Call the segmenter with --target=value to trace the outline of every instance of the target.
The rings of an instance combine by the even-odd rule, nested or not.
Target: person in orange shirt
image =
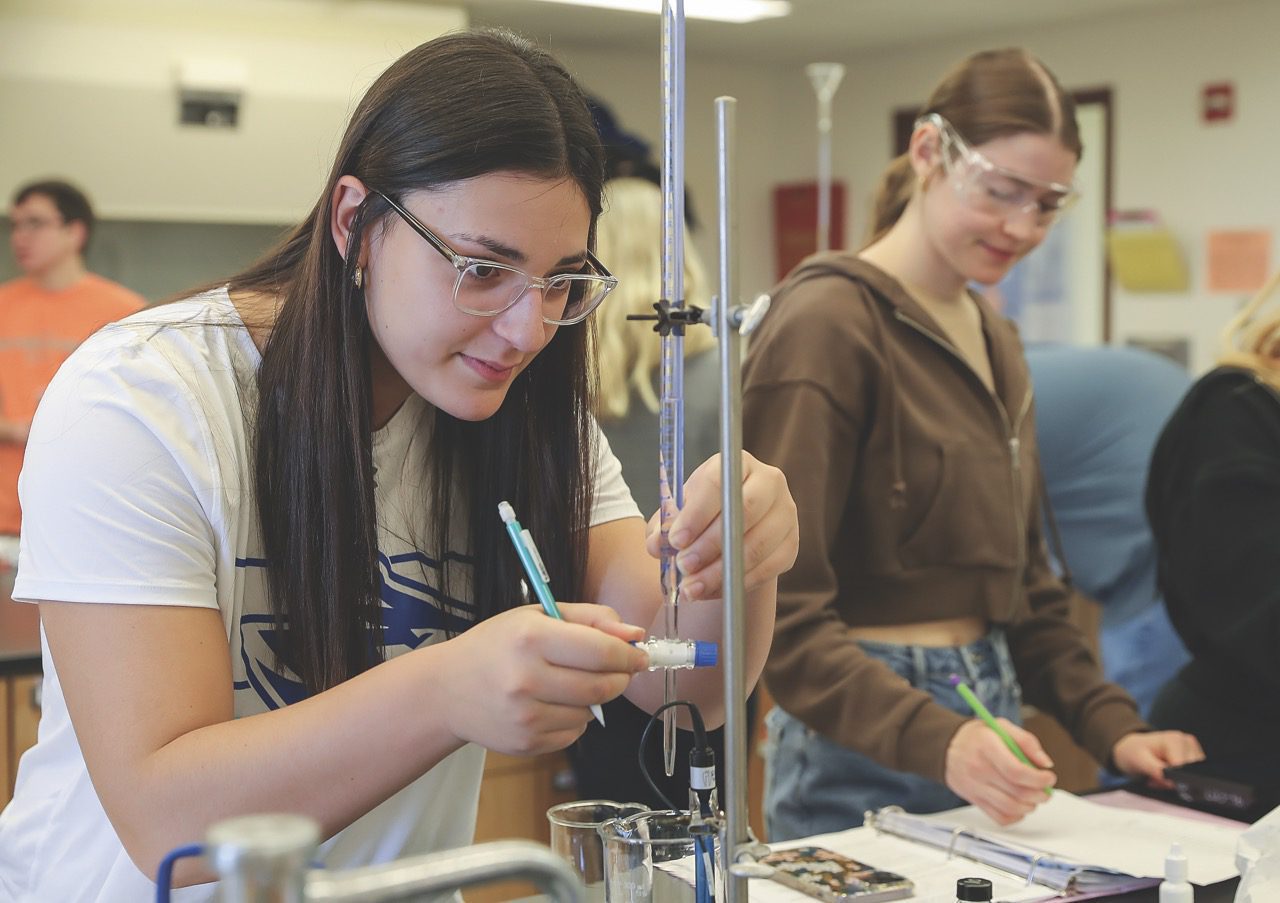
[[[41,395],[61,364],[84,339],[105,324],[133,313],[146,304],[139,294],[88,271],[83,259],[94,225],[94,214],[85,193],[64,181],[41,181],[25,185],[16,192],[9,211],[11,248],[23,276],[0,285],[0,535],[18,535],[21,522],[17,487],[27,436]]]

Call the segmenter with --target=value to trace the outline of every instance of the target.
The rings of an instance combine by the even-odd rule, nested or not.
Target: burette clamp
[[[697,324],[711,325],[702,317],[706,310],[695,305],[675,307],[666,298],[652,304],[655,314],[637,314],[627,315],[626,320],[647,321],[656,321],[653,331],[664,337],[673,333],[683,337],[686,326]]]
[[[770,308],[772,301],[771,296],[766,293],[761,293],[750,304],[732,305],[728,311],[728,325],[732,328],[736,329],[740,336],[747,337],[757,328]],[[713,329],[718,339],[719,335],[718,325],[719,317],[713,313],[718,310],[721,300],[718,295],[712,298],[712,323]]]

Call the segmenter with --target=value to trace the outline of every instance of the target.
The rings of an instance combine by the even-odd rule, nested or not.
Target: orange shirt
[[[0,285],[0,414],[9,419],[31,422],[41,396],[59,367],[79,344],[101,326],[135,312],[145,305],[145,299],[119,284],[93,274],[88,274],[66,290],[53,292],[45,290],[32,279],[22,278]],[[18,534],[21,523],[17,487],[24,449],[23,445],[0,441],[0,534]]]

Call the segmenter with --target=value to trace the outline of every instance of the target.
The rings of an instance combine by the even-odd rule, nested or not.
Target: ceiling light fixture
[[[686,18],[742,23],[790,15],[792,5],[786,0],[684,0],[684,10]],[[657,14],[661,12],[661,0],[538,0],[544,2]]]

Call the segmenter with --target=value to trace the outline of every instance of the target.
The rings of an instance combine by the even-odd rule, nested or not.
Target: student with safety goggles
[[[1017,821],[1047,799],[1055,767],[1034,736],[1018,726],[1022,697],[1058,718],[1087,750],[1121,772],[1160,782],[1163,768],[1201,756],[1196,738],[1176,731],[1150,732],[1127,693],[1106,681],[1084,635],[1066,620],[1071,595],[1050,569],[1040,533],[1039,476],[1030,379],[1016,331],[967,285],[995,283],[1039,243],[1076,195],[1072,180],[1082,150],[1072,101],[1044,66],[1019,48],[975,54],[946,74],[917,119],[908,150],[887,171],[876,202],[873,238],[864,249],[809,257],[773,292],[774,305],[754,341],[744,373],[744,439],[752,453],[782,468],[799,507],[801,540],[797,565],[780,579],[776,629],[765,676],[778,707],[767,717],[771,741],[765,805],[770,841],[815,834],[861,824],[864,812],[892,804],[923,813],[973,802],[1002,824]],[[966,705],[949,678],[960,676],[998,719],[1031,764],[1021,761]]]
[[[985,155],[969,146],[950,123],[938,113],[931,113],[916,120],[915,128],[933,128],[938,135],[942,167],[956,193],[968,206],[992,215],[1006,217],[1021,213],[1033,215],[1038,224],[1049,227],[1079,199],[1079,193],[1074,185],[1036,178],[995,164]]]

